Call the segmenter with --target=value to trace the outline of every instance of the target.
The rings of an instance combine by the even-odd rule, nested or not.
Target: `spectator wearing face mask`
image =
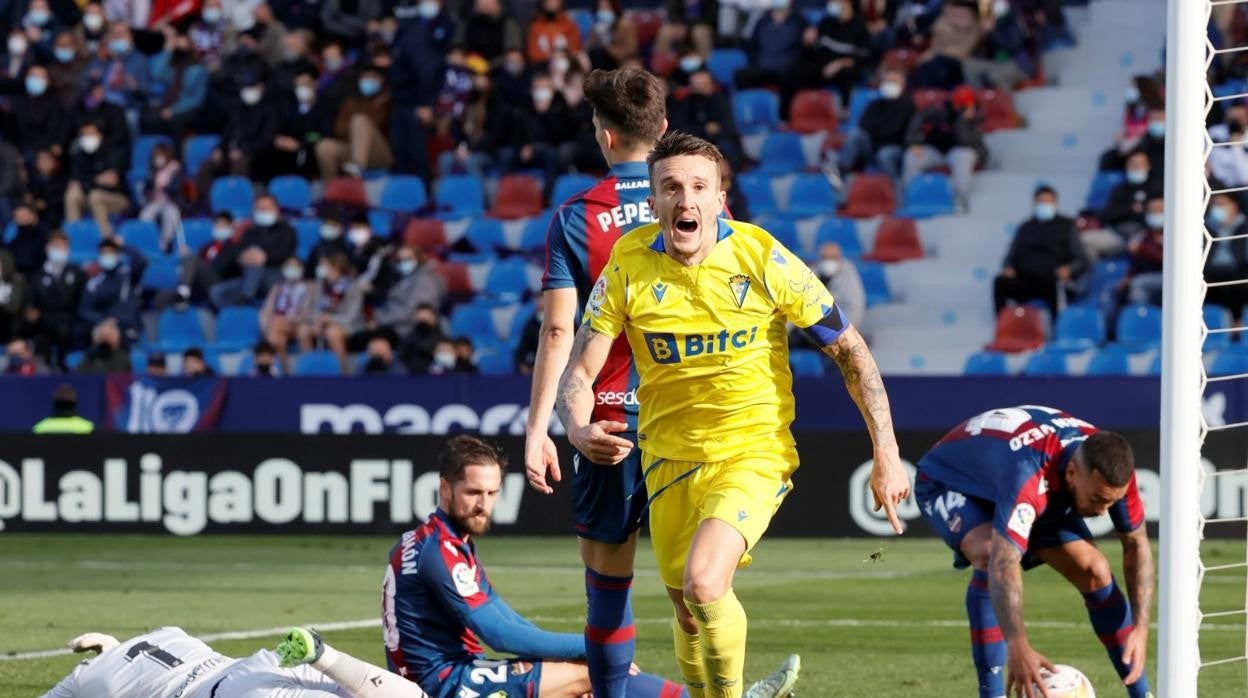
[[[852,90],[859,80],[863,68],[871,57],[871,37],[864,21],[851,0],[829,0],[826,5],[826,14],[816,27],[808,27],[803,36],[802,59],[793,66],[786,103],[795,89],[832,87],[841,95],[841,104],[849,104]]]
[[[438,344],[444,337],[441,320],[435,307],[429,304],[419,305],[414,314],[411,332],[402,338],[399,348],[399,356],[410,374],[426,374],[432,363],[435,349]]]
[[[345,238],[348,260],[351,266],[356,272],[356,282],[367,296],[370,306],[380,302],[391,282],[392,275],[386,261],[392,250],[385,240],[374,235],[366,213],[360,212],[353,216],[346,229]]]
[[[155,377],[165,377],[169,376],[167,360],[165,354],[158,352],[153,352],[147,356],[145,370],[147,375]]]
[[[22,27],[33,49],[38,53],[45,55],[49,53],[55,37],[63,28],[60,22],[54,14],[48,0],[31,0],[21,21]]]
[[[78,309],[78,332],[83,339],[90,330],[106,320],[114,320],[121,335],[123,344],[128,345],[137,339],[141,325],[139,313],[142,298],[139,283],[147,262],[137,250],[123,245],[117,238],[109,237],[100,242],[96,266],[98,271],[85,282]]]
[[[866,312],[866,298],[865,289],[857,269],[853,262],[845,257],[839,244],[830,242],[820,245],[819,258],[815,266],[816,273],[835,299],[837,305],[853,325],[861,326]]]
[[[45,247],[48,242],[48,230],[41,222],[38,215],[33,208],[27,205],[20,205],[15,209],[12,221],[16,229],[13,237],[8,243],[0,243],[0,254],[7,252],[11,256],[10,263],[14,271],[32,279],[43,266],[45,261]]]
[[[520,27],[516,20],[505,12],[501,0],[474,0],[472,11],[458,29],[454,44],[463,47],[466,52],[476,54],[495,64],[501,61],[504,52],[519,49],[523,42],[523,35]]]
[[[252,348],[252,367],[248,374],[252,377],[279,377],[285,374],[282,365],[278,360],[276,350],[269,342],[262,340]]]
[[[1220,194],[1213,197],[1206,217],[1206,226],[1213,238],[1204,266],[1204,277],[1207,282],[1214,283],[1240,280],[1248,276],[1248,244],[1238,236],[1248,235],[1248,225],[1236,198],[1226,194]],[[1226,307],[1237,320],[1241,317],[1243,304],[1248,297],[1243,285],[1215,286],[1206,289],[1206,301]]]
[[[303,263],[296,257],[291,257],[282,265],[282,279],[272,286],[259,313],[261,330],[265,339],[275,350],[283,368],[289,369],[287,352],[291,342],[296,341],[299,329],[311,321],[314,290],[314,282],[305,280]]]
[[[380,69],[371,66],[364,69],[360,74],[354,94],[341,105],[334,118],[333,137],[320,140],[316,146],[316,154],[322,176],[328,178],[344,173],[360,178],[365,170],[391,168],[395,161],[387,138],[389,133],[392,95]]]
[[[21,318],[26,285],[26,279],[15,267],[12,256],[0,248],[0,344],[6,344],[17,334],[18,324]]]
[[[293,174],[315,179],[320,173],[315,152],[318,144],[332,133],[332,120],[326,104],[317,96],[315,75],[311,72],[302,72],[294,78],[293,98],[286,101],[282,108],[279,127],[268,156],[261,162],[257,163],[257,173],[261,179],[267,180],[277,176]]]
[[[983,38],[970,57],[963,61],[963,71],[967,84],[975,89],[994,88],[1011,91],[1035,72],[1035,64],[1031,54],[1031,42],[1030,31],[1023,19],[1014,12],[1010,0],[994,0],[990,6],[989,15],[981,20],[981,26],[987,28]]]
[[[32,162],[37,151],[46,150],[58,156],[64,152],[64,147],[72,138],[72,121],[68,112],[51,89],[48,68],[37,64],[27,70],[24,82],[24,92],[12,97],[11,136],[14,143],[22,146],[24,161]]]
[[[89,84],[100,84],[103,88],[103,96],[106,101],[119,107],[125,111],[127,120],[133,131],[137,129],[140,109],[145,105],[150,88],[150,71],[148,57],[136,50],[130,28],[123,23],[114,23],[109,25],[106,44],[99,54],[87,66],[85,77]]]
[[[1033,199],[1033,215],[1019,225],[1004,262],[1002,270],[994,281],[994,306],[997,313],[1010,302],[1023,303],[1033,300],[1043,301],[1049,308],[1051,318],[1056,318],[1058,309],[1059,287],[1067,287],[1082,275],[1088,265],[1086,253],[1072,219],[1059,215],[1057,193],[1050,187],[1043,185],[1036,189]]]
[[[789,0],[775,0],[768,11],[760,17],[753,27],[745,46],[745,50],[750,59],[747,67],[737,72],[736,81],[739,88],[753,88],[779,85],[787,81],[790,73],[796,66],[803,44],[803,36],[807,28],[807,23],[801,13],[794,11]]]
[[[504,55],[501,65],[494,70],[492,74],[494,90],[503,103],[511,108],[519,108],[524,106],[530,101],[533,72],[527,63],[523,52],[519,50],[507,50]]]
[[[178,272],[179,283],[174,300],[181,303],[202,303],[208,300],[210,289],[217,283],[236,271],[235,267],[237,256],[241,253],[232,215],[228,212],[223,211],[216,214],[213,220],[212,239],[205,243],[197,250],[181,250]]]
[[[281,93],[288,99],[293,93],[296,77],[307,72],[313,76],[313,87],[315,87],[315,78],[318,68],[310,49],[311,45],[316,41],[316,36],[308,30],[300,29],[285,34],[282,39],[280,59],[273,68],[269,81],[270,87]]]
[[[1234,145],[1215,145],[1210,151],[1208,162],[1214,176],[1230,187],[1238,187],[1248,185],[1248,147],[1244,145],[1248,113],[1241,103],[1227,109],[1224,123],[1209,127],[1209,136],[1214,144],[1230,143]]]
[[[271,148],[279,128],[279,117],[275,100],[269,98],[263,82],[248,82],[239,91],[240,104],[229,117],[219,143],[197,174],[197,189],[202,192],[210,191],[212,181],[222,175],[250,176],[253,158],[261,155]]]
[[[965,213],[976,165],[987,160],[987,151],[982,132],[982,118],[974,91],[961,85],[953,93],[948,103],[932,106],[918,113],[912,120],[907,133],[907,149],[904,156],[902,178],[903,190],[915,176],[939,166],[950,167],[956,209]]]
[[[453,373],[470,372],[461,370],[461,365],[457,353],[455,344],[451,339],[443,338],[438,340],[434,348],[431,361],[426,368],[426,372],[431,375],[445,375]]]
[[[131,207],[124,177],[126,170],[126,154],[113,147],[105,146],[99,127],[95,123],[87,122],[80,127],[77,142],[71,153],[71,176],[65,195],[65,220],[72,222],[81,220],[85,209],[89,209],[103,237],[112,235],[111,216],[122,213]]]
[[[352,275],[353,271],[347,256],[336,252],[320,262],[316,273],[311,302],[311,318],[298,328],[299,343],[303,351],[310,351],[320,342],[338,356],[343,375],[352,373],[351,361],[347,351],[347,337],[363,329],[363,294]]]
[[[1103,153],[1100,160],[1100,171],[1119,171],[1125,168],[1126,160],[1132,152],[1140,151],[1144,152],[1153,166],[1152,177],[1158,181],[1164,181],[1164,171],[1166,118],[1164,108],[1151,108],[1149,113],[1146,131],[1138,138],[1120,138],[1114,147]]]
[[[5,52],[0,58],[0,78],[8,78],[16,80],[20,80],[33,61],[29,43],[23,31],[19,28],[14,28],[9,32]]]
[[[700,56],[709,56],[714,44],[716,23],[718,19],[718,0],[667,0],[666,7],[667,20],[659,30],[655,38],[652,54],[661,55],[670,52],[673,46],[683,44],[691,44]]]
[[[494,139],[503,129],[509,117],[509,109],[498,93],[491,78],[486,75],[477,75],[472,78],[473,87],[464,110],[463,118],[450,122],[451,136],[457,144],[455,148],[443,152],[438,158],[439,170],[442,175],[462,172],[481,179],[494,162],[493,154],[497,148]]]
[[[914,101],[907,92],[904,73],[893,69],[884,69],[881,73],[880,96],[868,104],[858,124],[849,134],[839,154],[839,166],[842,171],[856,170],[864,165],[875,164],[894,178],[899,177],[903,150],[909,130],[909,126],[916,113]]]
[[[964,82],[964,62],[970,58],[983,39],[986,30],[979,19],[977,3],[964,0],[952,0],[942,5],[938,17],[931,27],[931,37],[929,49],[911,75],[911,84],[916,87],[949,90]]]
[[[227,247],[228,258],[224,260],[232,277],[219,282],[210,289],[209,296],[218,309],[233,305],[257,304],[282,276],[281,267],[284,261],[295,255],[297,244],[295,232],[282,217],[276,201],[271,195],[263,195],[256,200],[252,224],[243,234],[238,244]]]
[[[140,212],[140,219],[157,223],[160,229],[162,249],[167,252],[174,249],[176,238],[181,222],[181,211],[188,205],[184,191],[186,177],[182,164],[173,150],[166,143],[158,143],[152,150],[149,163],[150,179],[144,183],[145,189],[146,201]]]
[[[530,64],[542,64],[548,62],[557,50],[573,54],[581,53],[582,48],[579,27],[566,11],[564,0],[540,0],[539,11],[532,19],[528,31],[527,59]]]
[[[202,66],[189,36],[174,33],[171,41],[167,41],[165,50],[152,57],[152,80],[159,93],[158,99],[145,110],[142,121],[145,133],[166,133],[179,142],[194,124],[198,112],[208,97],[209,75],[206,69]]]
[[[710,72],[706,70],[699,69],[690,76],[689,91],[675,100],[669,111],[670,127],[698,136],[715,144],[728,162],[738,168],[744,159],[740,136],[729,100],[719,88]]]
[[[38,273],[31,276],[24,302],[24,321],[21,335],[35,340],[36,351],[52,365],[63,367],[64,358],[72,343],[72,332],[86,276],[78,266],[69,263],[69,240],[61,231],[54,231],[48,236],[45,261]]]
[[[33,344],[29,339],[14,339],[6,344],[4,356],[5,361],[4,368],[4,374],[9,375],[29,376],[34,375],[43,375],[50,372],[47,366],[40,358],[35,355]]]
[[[74,30],[76,43],[83,48],[86,55],[91,56],[96,54],[101,46],[106,44],[107,23],[101,3],[97,2],[88,2],[83,9],[83,14],[81,22]]]
[[[624,13],[620,0],[597,0],[594,5],[595,13],[588,43],[588,55],[593,68],[608,70],[615,69],[638,58],[639,45],[636,26],[631,17]]]
[[[101,146],[105,151],[115,151],[123,154],[123,158],[127,165],[131,148],[131,132],[124,109],[104,100],[104,89],[102,85],[96,84],[86,87],[82,99],[70,110],[74,121],[73,131],[76,135],[88,123],[94,124],[98,129],[102,139]]]
[[[434,272],[425,252],[419,248],[404,246],[395,255],[392,273],[396,280],[389,288],[382,302],[373,313],[371,336],[385,335],[395,344],[412,332],[416,323],[417,309],[424,306],[439,307],[444,303],[447,289],[444,280]]]
[[[465,373],[476,373],[478,370],[475,363],[475,350],[471,341],[466,337],[457,337],[454,341],[454,348],[456,356],[456,372]]]
[[[1122,252],[1128,242],[1145,228],[1146,206],[1149,200],[1161,196],[1161,184],[1151,179],[1151,166],[1146,153],[1136,152],[1129,156],[1124,170],[1125,180],[1112,190],[1105,206],[1098,215],[1103,230],[1085,230],[1081,236],[1092,260],[1114,256]]]
[[[51,91],[62,105],[68,108],[73,104],[78,92],[78,78],[86,68],[87,56],[81,51],[73,31],[63,29],[54,39],[52,47],[52,60],[47,66]]]
[[[396,360],[391,340],[382,336],[374,338],[368,342],[365,355],[365,362],[363,368],[363,374],[369,376],[398,376],[407,374],[406,368],[400,361]]]
[[[564,97],[556,91],[549,76],[537,75],[533,82],[530,105],[516,111],[505,127],[505,135],[496,139],[500,146],[499,150],[500,168],[508,174],[523,169],[541,169],[546,172],[545,181],[548,188],[556,177],[558,168],[558,148],[570,139],[575,132]]]
[[[1160,306],[1162,297],[1164,234],[1164,202],[1159,194],[1148,200],[1145,206],[1144,222],[1140,230],[1134,234],[1126,246],[1128,257],[1128,272],[1110,292],[1116,294],[1107,317],[1116,318],[1118,308],[1123,301],[1134,304],[1153,305]]]
[[[68,180],[58,158],[48,151],[42,150],[36,153],[33,170],[28,174],[26,188],[21,197],[21,203],[36,212],[49,229],[59,227],[64,218],[64,198]],[[5,146],[0,145],[0,158],[3,158],[3,150]],[[13,158],[21,159],[14,151]]]
[[[208,364],[203,349],[199,347],[190,347],[183,352],[182,357],[182,376],[189,378],[198,378],[211,377],[215,375],[214,370]]]
[[[203,66],[210,72],[215,72],[222,62],[225,32],[230,26],[223,16],[221,0],[204,0],[200,10],[200,19],[192,24],[188,32],[194,48],[201,58]]]

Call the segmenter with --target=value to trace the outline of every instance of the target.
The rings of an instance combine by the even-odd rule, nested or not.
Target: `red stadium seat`
[[[403,235],[403,245],[417,247],[436,255],[442,253],[449,245],[444,222],[438,219],[422,218],[413,218],[408,222]]]
[[[655,51],[652,55],[650,61],[650,67],[652,72],[661,77],[666,77],[672,73],[677,67],[679,61],[679,57],[674,51]]]
[[[529,217],[540,213],[543,209],[542,182],[535,177],[524,174],[513,174],[501,177],[493,208],[489,211],[491,217],[509,220]]]
[[[802,90],[795,94],[791,104],[789,125],[792,130],[800,134],[809,134],[821,132],[837,132],[838,122],[835,103],[831,94],[823,90],[814,90]]]
[[[896,207],[896,200],[892,180],[888,175],[876,173],[862,173],[853,176],[849,186],[848,199],[842,214],[847,217],[865,218],[892,213]]]
[[[664,16],[659,11],[653,10],[632,11],[631,15],[636,31],[638,46],[644,48],[651,44],[655,39],[664,22]]]
[[[945,91],[936,89],[915,89],[912,94],[916,110],[921,111],[925,109],[944,105],[949,100],[949,93]]]
[[[990,89],[979,92],[979,103],[984,115],[983,130],[989,132],[998,130],[1019,128],[1021,120],[1014,106],[1009,92]]]
[[[368,196],[362,180],[351,177],[335,177],[327,182],[323,197],[324,202],[344,205],[362,209],[369,208]]]
[[[924,251],[915,221],[908,218],[887,218],[880,223],[876,234],[872,252],[862,258],[869,260],[887,263],[924,258]]]
[[[891,69],[899,70],[908,74],[917,64],[920,57],[920,53],[912,49],[906,48],[899,48],[888,51],[883,58],[881,62],[881,67]]]
[[[1030,306],[1010,306],[1002,309],[998,315],[994,339],[991,343],[985,346],[985,350],[1012,353],[1036,349],[1044,345],[1047,339],[1047,314],[1044,310]]]
[[[463,263],[449,262],[442,262],[434,269],[435,273],[444,280],[449,295],[456,296],[470,296],[475,292],[467,266]]]

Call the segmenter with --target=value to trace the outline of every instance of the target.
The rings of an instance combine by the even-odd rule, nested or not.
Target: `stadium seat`
[[[509,349],[504,347],[482,353],[475,361],[479,374],[489,376],[510,375],[515,373],[513,357]]]
[[[497,346],[501,343],[495,330],[489,305],[478,301],[457,305],[450,314],[449,332],[452,337],[466,337],[471,340],[475,348],[482,349]]]
[[[543,258],[547,239],[547,235],[553,215],[552,211],[546,210],[526,221],[522,230],[520,242],[520,251],[526,254],[534,255],[542,254]]]
[[[755,218],[755,224],[766,230],[785,247],[796,254],[800,254],[800,240],[795,223],[790,219],[778,216],[763,216]]]
[[[260,339],[260,329],[258,311],[253,308],[241,306],[223,308],[217,318],[216,327],[216,339],[212,345],[214,349],[220,352],[233,352],[248,349],[255,345]]]
[[[895,195],[891,178],[887,175],[875,173],[861,173],[853,176],[850,182],[847,197],[847,202],[841,214],[853,218],[868,218],[892,213],[896,206]]]
[[[777,95],[773,92],[761,89],[748,89],[736,92],[733,96],[733,111],[739,128],[742,133],[747,135],[757,133],[776,128],[779,124],[779,103]]]
[[[791,349],[789,353],[789,363],[794,376],[809,377],[821,377],[825,375],[825,368],[822,352],[810,349]]]
[[[863,283],[868,307],[889,303],[892,299],[891,293],[883,265],[877,262],[867,261],[860,261],[855,263]]]
[[[1064,376],[1069,374],[1066,354],[1058,351],[1051,351],[1046,349],[1033,354],[1027,361],[1023,371],[1023,375],[1036,377],[1059,376]]]
[[[283,175],[272,179],[268,186],[268,193],[273,196],[281,209],[290,212],[302,213],[310,209],[312,205],[311,187],[307,179],[298,175]]]
[[[660,29],[665,23],[665,14],[660,10],[633,9],[629,13],[636,28],[638,46],[643,47],[643,51],[653,43]]]
[[[851,92],[848,123],[851,128],[857,126],[863,113],[872,101],[878,99],[879,95],[878,89],[862,87],[857,87]]]
[[[1214,304],[1204,304],[1203,309],[1203,321],[1209,332],[1204,342],[1204,350],[1209,351],[1229,347],[1231,343],[1231,332],[1215,332],[1215,330],[1223,330],[1231,327],[1231,319],[1229,311],[1225,308]]]
[[[1079,305],[1072,305],[1061,311],[1057,319],[1053,348],[1058,351],[1077,352],[1095,348],[1104,343],[1106,336],[1104,316],[1100,309],[1093,306]]]
[[[1233,346],[1222,350],[1217,354],[1209,368],[1208,373],[1209,377],[1221,377],[1248,374],[1248,349],[1238,346]]]
[[[476,252],[496,256],[506,245],[504,230],[502,222],[491,218],[478,218],[471,221],[468,225],[463,238],[469,243]]]
[[[944,90],[929,88],[920,88],[912,91],[912,97],[917,111],[944,105],[949,100],[949,93]]]
[[[447,175],[442,177],[437,187],[436,196],[438,207],[438,216],[444,220],[455,220],[483,215],[485,208],[485,195],[481,183],[477,178],[467,175]]]
[[[98,255],[98,246],[101,240],[101,236],[98,226],[92,218],[85,218],[78,221],[65,223],[64,230],[69,239],[69,246],[70,262],[77,264],[83,264],[95,260]]]
[[[767,135],[763,142],[757,171],[766,175],[778,176],[806,170],[806,162],[800,137],[795,134],[786,132],[774,132]]]
[[[587,10],[568,10],[567,14],[574,22],[578,27],[582,43],[587,43],[590,41],[593,27],[595,22],[595,18],[593,13]]]
[[[1103,259],[1094,264],[1091,270],[1087,285],[1087,296],[1092,299],[1100,299],[1106,290],[1116,287],[1118,283],[1126,274],[1128,265],[1126,261],[1121,259]]]
[[[1011,95],[1008,91],[991,89],[984,89],[979,94],[979,104],[984,116],[982,127],[985,132],[1018,128],[1021,120],[1014,106]]]
[[[254,195],[251,182],[246,177],[238,176],[223,176],[214,180],[209,191],[209,204],[213,213],[227,211],[238,221],[251,219],[254,205]]]
[[[294,361],[293,375],[300,376],[342,376],[342,367],[336,354],[328,350],[314,350],[299,354]]]
[[[363,180],[353,177],[344,176],[329,179],[326,184],[322,199],[325,203],[335,204],[360,210],[367,210],[370,206],[366,189]]]
[[[771,177],[753,172],[740,174],[736,179],[735,184],[742,192],[748,204],[749,212],[753,217],[776,214],[779,210],[773,191]]]
[[[454,262],[443,262],[434,267],[434,273],[444,280],[448,293],[452,296],[463,298],[476,293],[466,264]]]
[[[1104,209],[1114,188],[1125,180],[1124,174],[1120,171],[1103,171],[1096,174],[1090,187],[1084,209],[1098,212]]]
[[[163,143],[173,149],[173,141],[166,135],[141,135],[134,140],[131,151],[131,163],[128,178],[141,181],[149,179],[151,175],[150,162],[152,153],[156,145]]]
[[[149,258],[140,285],[145,288],[157,291],[171,291],[177,288],[179,281],[178,269],[179,261],[177,257],[173,256],[160,255]]]
[[[1160,344],[1162,331],[1162,316],[1160,307],[1144,305],[1126,305],[1119,313],[1116,328],[1116,343],[1131,352],[1141,352],[1157,348]]]
[[[184,146],[184,163],[187,173],[193,176],[197,174],[205,161],[210,157],[212,152],[217,146],[220,140],[220,136],[216,134],[195,135],[186,140]]]
[[[706,67],[718,83],[731,89],[735,86],[735,78],[736,72],[748,64],[748,58],[743,50],[735,48],[712,49],[707,59]]]
[[[529,283],[526,265],[522,259],[513,257],[496,263],[492,266],[485,283],[484,291],[494,302],[507,304],[519,301],[529,291]]]
[[[419,177],[412,175],[390,175],[382,188],[377,208],[394,213],[413,213],[425,208],[428,204],[427,191],[423,180]]]
[[[832,242],[840,245],[843,255],[848,258],[857,259],[862,257],[863,251],[855,222],[849,219],[834,217],[823,220],[816,232],[815,243],[816,253],[822,244]]]
[[[803,218],[835,214],[838,205],[836,192],[822,173],[804,173],[796,176],[790,189],[788,204],[786,211],[788,215],[798,218]]]
[[[1010,306],[1002,309],[998,315],[993,342],[985,346],[985,350],[1012,353],[1036,349],[1043,345],[1047,338],[1046,325],[1047,313],[1043,310],[1029,306]]]
[[[321,224],[320,220],[316,218],[297,218],[291,222],[296,234],[297,245],[296,254],[301,259],[306,260],[311,251],[321,240],[320,228]]]
[[[493,207],[489,213],[493,217],[506,220],[514,220],[535,215],[543,209],[542,183],[539,178],[525,174],[510,174],[500,179]]]
[[[954,194],[948,175],[928,172],[916,176],[906,185],[905,196],[906,205],[899,214],[911,218],[922,218],[953,214],[955,210]]]
[[[982,351],[968,356],[963,369],[964,374],[968,376],[1005,376],[1009,374],[1005,355],[998,352]]]
[[[1161,375],[1162,369],[1162,357],[1159,351],[1149,363],[1147,370],[1147,375],[1155,377]]]
[[[171,307],[165,309],[160,313],[157,323],[157,339],[152,345],[152,349],[167,353],[179,353],[193,346],[205,347],[207,340],[196,309],[177,310]]]
[[[70,371],[76,371],[85,357],[85,351],[81,350],[71,351],[65,355],[65,359],[66,368]]]
[[[438,219],[420,218],[413,218],[408,222],[403,235],[403,245],[419,247],[428,252],[439,255],[443,253],[449,244],[444,222]]]
[[[117,234],[123,238],[127,246],[134,247],[145,257],[150,259],[154,257],[164,256],[164,252],[161,247],[160,231],[155,222],[138,219],[130,219],[122,222],[117,228]]]
[[[196,251],[213,240],[212,232],[213,228],[213,220],[206,218],[189,218],[182,221],[184,240],[186,245],[192,252]]]
[[[576,173],[566,173],[557,177],[552,188],[550,207],[557,208],[565,203],[574,196],[588,189],[596,184],[598,180],[592,176]]]
[[[881,221],[877,230],[872,251],[868,254],[863,259],[888,263],[923,258],[924,252],[915,221],[907,218],[890,218]]]
[[[836,133],[839,127],[835,103],[831,93],[822,89],[801,90],[794,95],[790,108],[789,127],[795,132],[801,134],[809,134],[822,132]]]
[[[1088,364],[1086,374],[1090,376],[1123,376],[1130,375],[1130,367],[1129,354],[1115,347],[1109,347],[1095,353]]]

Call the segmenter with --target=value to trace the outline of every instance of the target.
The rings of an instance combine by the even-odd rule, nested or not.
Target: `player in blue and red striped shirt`
[[[1101,430],[1058,409],[1029,405],[992,410],[973,417],[954,428],[919,461],[914,491],[924,517],[954,551],[954,567],[974,569],[965,597],[980,698],[999,698],[1010,695],[1032,696],[1042,667],[1053,669],[1051,662],[1032,648],[1023,625],[1021,572],[1044,563],[1054,567],[1083,594],[1091,622],[1131,698],[1151,696],[1145,670],[1149,613],[1155,578],[1142,501],[1137,489],[1132,448],[1121,435]],[[1128,602],[1083,519],[1108,513],[1123,545]]]

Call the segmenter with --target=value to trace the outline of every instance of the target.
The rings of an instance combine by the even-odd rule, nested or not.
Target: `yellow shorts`
[[[782,450],[743,454],[724,461],[702,463],[666,460],[643,454],[643,466],[647,489],[650,496],[649,523],[653,547],[662,581],[669,588],[680,589],[693,535],[705,519],[717,519],[729,524],[741,534],[747,545],[738,567],[746,567],[750,561],[749,551],[758,543],[783,500],[794,487],[790,477],[799,465],[796,448]]]

